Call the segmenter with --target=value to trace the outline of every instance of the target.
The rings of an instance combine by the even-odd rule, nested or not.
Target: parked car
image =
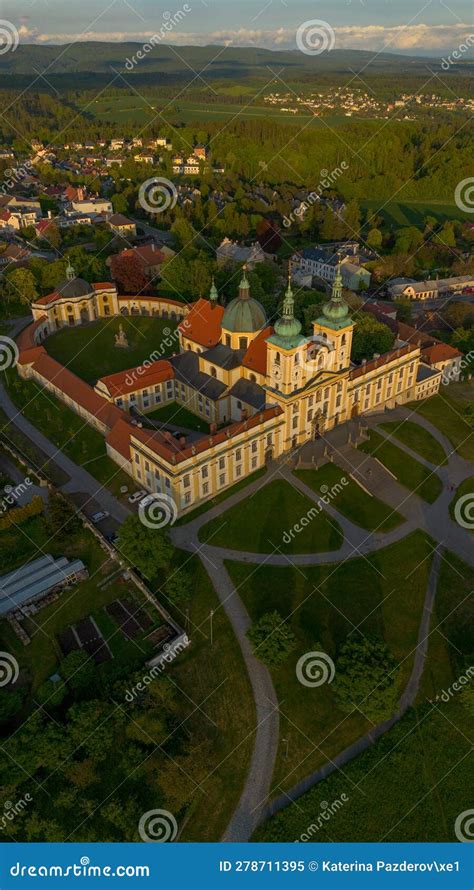
[[[143,498],[148,493],[144,490],[141,490],[134,493],[128,497],[129,504],[130,503],[135,503]]]
[[[149,494],[145,496],[147,497],[142,498],[140,502],[140,508],[144,508],[157,499],[157,495],[151,494]]]
[[[105,511],[98,511],[92,515],[91,520],[94,524],[96,524],[109,516],[109,512]]]

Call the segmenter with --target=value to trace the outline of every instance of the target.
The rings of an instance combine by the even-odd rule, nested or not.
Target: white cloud
[[[396,51],[409,53],[422,51],[435,53],[454,49],[474,32],[472,26],[463,23],[434,25],[420,24],[394,26],[370,25],[364,26],[348,25],[334,28],[336,36],[335,49],[354,49],[391,52]],[[162,42],[179,45],[198,45],[203,46],[211,44],[235,46],[256,46],[271,49],[296,49],[295,36],[296,29],[281,28],[270,30],[241,28],[237,30],[222,30],[204,33],[178,31],[177,27],[165,35]],[[29,28],[24,24],[19,28],[21,43],[58,44],[80,41],[122,42],[131,41],[139,43],[151,39],[160,29],[159,24],[156,31],[131,32],[117,31],[106,32],[90,31],[78,35],[74,33],[43,33],[35,28]]]

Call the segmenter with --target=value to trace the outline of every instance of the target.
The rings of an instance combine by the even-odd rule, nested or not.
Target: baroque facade
[[[294,296],[289,282],[279,319],[271,326],[260,303],[252,297],[245,269],[237,297],[225,307],[220,304],[214,283],[208,298],[189,305],[156,297],[120,297],[111,283],[91,286],[71,275],[53,294],[33,304],[34,324],[20,336],[19,372],[53,391],[106,436],[108,454],[143,488],[174,498],[179,514],[185,513],[272,461],[348,420],[432,395],[440,388],[441,372],[422,363],[420,344],[397,340],[394,350],[355,366],[350,357],[355,324],[343,296],[341,272],[338,268],[330,297],[313,323],[313,334],[305,337],[294,313]],[[175,354],[164,359],[159,349],[140,366],[99,379],[93,389],[51,358],[41,344],[46,335],[62,325],[85,322],[84,301],[90,319],[119,313],[153,314],[178,320]],[[209,425],[207,434],[147,421],[147,414],[170,402],[181,404]]]

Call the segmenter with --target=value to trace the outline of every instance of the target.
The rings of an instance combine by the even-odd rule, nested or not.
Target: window
[[[145,469],[148,473],[150,470],[150,465],[148,461],[146,459],[145,462]]]
[[[341,406],[342,396],[340,395],[338,395],[336,401],[336,408],[338,408]]]
[[[117,407],[121,408],[123,405],[123,400],[124,399],[120,398],[116,400],[116,403]]]
[[[299,413],[299,405],[296,401],[293,405],[293,414],[295,414]]]
[[[276,364],[280,364],[280,353],[278,352],[276,352],[275,357],[275,362]]]
[[[228,334],[226,334],[225,339],[225,344],[227,347],[231,347],[231,336]]]
[[[136,402],[136,395],[135,393],[131,393],[130,396],[130,401],[132,402]]]
[[[209,484],[208,482],[204,482],[202,488],[203,495],[207,495],[209,491]]]
[[[215,368],[213,367],[211,367],[210,372],[212,377],[215,378],[217,377],[217,373]]]
[[[235,455],[235,459],[236,461],[240,461],[241,459],[241,448],[237,449]]]
[[[241,475],[242,469],[241,465],[237,465],[235,469],[235,473],[236,477],[240,477]]]
[[[219,477],[219,485],[221,486],[225,485],[226,478],[225,474],[221,474]]]
[[[225,467],[225,458],[223,457],[219,459],[219,469],[224,469]]]
[[[309,422],[312,420],[313,416],[313,411],[311,408],[307,413],[307,422]]]
[[[314,396],[310,396],[309,400],[308,401],[308,407],[312,407],[313,405],[314,400]]]
[[[208,476],[208,467],[206,466],[204,466],[201,468],[201,472],[202,478],[207,478]]]
[[[191,476],[188,475],[184,476],[183,483],[184,487],[186,488],[190,486],[190,477]]]
[[[240,337],[239,340],[239,349],[244,350],[246,350],[248,346],[248,338],[244,337]]]
[[[297,429],[298,427],[299,418],[296,415],[293,419],[292,424],[292,429]]]
[[[257,464],[257,457],[253,457],[251,461],[251,465],[252,469],[256,468]]]
[[[186,505],[190,503],[191,501],[191,493],[187,492],[184,497],[184,502]]]
[[[256,453],[257,452],[258,444],[255,440],[252,444],[251,449],[252,453]]]
[[[140,463],[139,462],[140,459],[138,454],[136,452],[134,458],[134,459],[136,463]]]
[[[252,383],[256,383],[256,376],[254,374],[250,374],[250,380]]]

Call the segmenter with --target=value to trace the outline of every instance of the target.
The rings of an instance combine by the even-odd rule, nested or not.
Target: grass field
[[[399,483],[429,503],[433,503],[438,498],[442,491],[442,483],[438,476],[411,457],[391,442],[386,440],[374,430],[369,433],[370,439],[358,446],[360,450],[377,458],[397,479]]]
[[[406,445],[412,450],[424,458],[437,466],[441,466],[447,464],[447,458],[443,448],[439,442],[426,430],[418,424],[410,421],[380,423],[381,428]]]
[[[315,504],[284,480],[274,480],[246,500],[241,502],[202,527],[199,535],[202,542],[217,546],[262,553],[301,553],[337,550],[342,542],[342,532],[339,525],[322,511],[310,515],[304,527],[293,536],[288,534],[310,511],[318,509]]]
[[[129,486],[133,484],[131,480],[106,453],[105,438],[96,430],[91,427],[78,415],[33,382],[22,380],[14,369],[4,373],[4,378],[11,398],[22,414],[52,442],[78,465],[82,466],[102,485],[106,486],[119,498],[120,487],[125,485]]]
[[[237,641],[225,613],[199,560],[194,557],[188,569],[193,573],[193,596],[190,604],[187,628],[192,644],[172,665],[169,675],[182,694],[180,720],[184,719],[186,732],[191,734],[197,745],[209,745],[208,768],[201,790],[197,789],[192,793],[183,834],[179,838],[183,841],[219,841],[237,803],[245,781],[253,744],[256,718],[250,684]],[[213,609],[213,642],[211,647],[209,617]]]
[[[368,530],[387,531],[396,527],[403,521],[403,517],[376,497],[372,497],[367,493],[354,481],[345,475],[344,471],[336,465],[329,463],[317,470],[301,470],[295,471],[295,475],[318,494],[338,484],[343,477],[347,483],[331,500],[331,505],[354,523]]]
[[[464,383],[452,384],[448,387],[442,387],[439,394],[423,401],[412,403],[408,406],[411,410],[421,414],[445,435],[459,454],[466,459],[474,462],[474,431],[465,419],[463,415],[466,407],[474,402],[474,381]]]
[[[89,383],[95,383],[99,377],[136,367],[158,352],[160,358],[172,353],[177,347],[176,341],[169,348],[165,344],[164,339],[171,339],[170,333],[174,326],[173,322],[151,317],[131,316],[121,317],[100,320],[85,326],[62,329],[47,339],[45,346],[50,355],[78,376]],[[121,324],[129,341],[129,349],[115,348],[115,336]]]
[[[448,552],[442,563],[434,611],[431,620],[428,651],[416,708],[411,709],[399,724],[377,742],[374,746],[298,799],[297,804],[286,808],[258,829],[253,840],[275,842],[302,839],[314,841],[365,842],[386,840],[390,842],[455,841],[454,824],[456,817],[470,806],[467,776],[470,770],[468,755],[470,748],[469,738],[472,713],[462,694],[449,692],[453,684],[473,662],[474,644],[472,591],[474,584],[474,570]],[[325,809],[324,802],[340,801],[343,794],[348,799],[329,821],[319,818]],[[308,826],[313,826],[308,837]]]
[[[469,528],[474,532],[474,476],[464,480],[458,487],[449,507],[451,517],[456,520],[460,519],[466,524],[465,527]],[[466,499],[461,503],[456,511],[456,506],[461,499]]]
[[[359,634],[384,640],[400,665],[399,689],[404,688],[409,677],[430,566],[429,543],[424,534],[418,531],[397,544],[381,550],[366,559],[360,558],[329,566],[286,568],[227,563],[230,574],[254,623],[265,613],[275,610],[287,621],[297,641],[295,649],[281,666],[271,669],[280,706],[280,744],[273,783],[285,790],[339,752],[365,732],[371,724],[357,711],[348,716],[337,707],[330,683],[314,689],[304,686],[297,679],[295,669],[298,659],[306,652],[323,651],[336,661],[339,650],[348,637]]]
[[[160,423],[169,423],[195,431],[207,433],[211,430],[209,424],[204,420],[176,402],[172,402],[159,408],[152,412],[147,413],[146,417]]]
[[[383,217],[387,225],[391,228],[398,228],[402,226],[415,226],[423,229],[425,218],[430,215],[440,223],[454,219],[464,220],[468,219],[468,214],[459,209],[456,204],[436,201],[407,201],[397,202],[391,201],[385,202],[370,200],[361,200],[361,209],[372,211],[377,216]]]

